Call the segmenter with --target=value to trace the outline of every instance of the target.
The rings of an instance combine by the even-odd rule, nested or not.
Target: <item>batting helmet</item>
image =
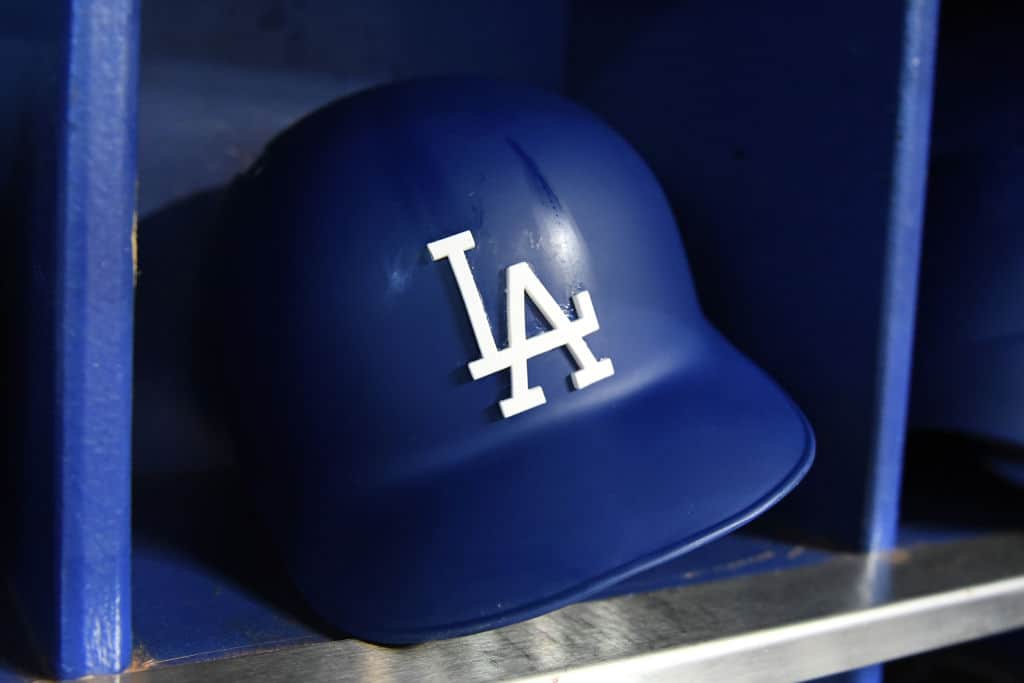
[[[226,248],[219,266],[223,361],[241,459],[247,464],[293,575],[319,613],[350,634],[381,642],[412,642],[487,629],[552,610],[725,534],[772,505],[798,482],[813,458],[813,436],[803,415],[776,384],[717,333],[702,315],[672,212],[652,172],[625,141],[593,116],[558,97],[520,87],[472,79],[442,79],[388,86],[339,101],[311,115],[278,137],[232,190],[226,213]]]

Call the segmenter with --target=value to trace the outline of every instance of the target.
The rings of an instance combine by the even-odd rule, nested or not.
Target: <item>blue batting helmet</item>
[[[231,191],[225,222],[229,247],[219,264],[223,361],[241,459],[247,464],[295,580],[321,615],[350,634],[384,643],[413,642],[482,630],[533,616],[581,598],[730,531],[769,507],[799,481],[813,458],[813,435],[804,417],[778,386],[715,331],[702,314],[670,207],[651,171],[628,144],[599,120],[561,98],[520,87],[467,78],[392,85],[341,100],[311,115],[277,138]]]

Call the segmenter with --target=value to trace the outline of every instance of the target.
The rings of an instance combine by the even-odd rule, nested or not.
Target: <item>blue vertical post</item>
[[[39,44],[21,52],[24,89],[19,92],[18,141],[4,205],[15,232],[14,318],[19,339],[12,344],[12,393],[19,420],[10,450],[17,526],[12,532],[15,556],[8,570],[11,591],[31,643],[48,672],[62,678],[121,671],[131,658],[130,519],[130,474],[133,283],[133,244],[138,17],[137,0],[95,0],[5,9]]]
[[[909,399],[920,254],[923,230],[939,9],[939,0],[908,0],[903,29],[903,48],[900,63],[899,95],[887,231],[878,355],[877,406],[864,517],[860,541],[865,549],[885,549],[893,546],[897,534],[901,479]]]

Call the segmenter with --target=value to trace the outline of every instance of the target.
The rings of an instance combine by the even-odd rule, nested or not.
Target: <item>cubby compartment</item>
[[[1024,13],[1018,8],[951,3],[944,10],[938,59],[925,237],[922,260],[911,418],[912,446],[909,451],[907,487],[903,504],[908,533],[943,534],[990,528],[1020,529],[1019,498],[1024,437],[1019,417],[1024,406],[1024,318],[1018,293],[1024,283],[1024,240],[1020,228],[1024,210],[1024,135],[1021,131],[1024,99],[1016,82],[1024,55],[1017,40]]]
[[[489,6],[464,1],[441,8],[399,1],[387,3],[261,3],[241,11],[231,3],[198,3],[148,7],[143,11],[139,133],[139,278],[136,323],[134,454],[134,627],[137,665],[184,661],[339,637],[316,619],[291,586],[261,524],[259,509],[273,505],[253,499],[232,456],[232,439],[220,422],[203,358],[203,334],[196,315],[203,297],[201,273],[215,235],[222,197],[233,176],[245,170],[274,135],[324,103],[374,85],[423,76],[474,74],[525,83],[584,100],[588,84],[605,66],[597,52],[604,40],[586,20],[590,10],[567,3],[506,3]],[[774,538],[772,530],[733,536],[614,589],[620,593],[803,564],[825,556],[801,546],[805,539]],[[635,40],[659,20],[656,8],[623,11],[627,21],[618,40]],[[612,25],[610,16],[600,16],[600,25]]]
[[[373,85],[422,76],[471,73],[521,82],[560,92],[597,112],[627,137],[653,166],[675,209],[703,305],[714,322],[791,392],[812,418],[820,445],[813,475],[775,512],[754,526],[615,589],[639,590],[819,561],[834,551],[885,547],[893,534],[911,326],[902,311],[911,310],[926,140],[930,7],[913,8],[908,26],[904,8],[810,8],[737,23],[735,13],[703,4],[586,5],[578,3],[457,4],[438,9],[399,3],[261,3],[242,11],[227,2],[151,7],[143,13],[140,100],[140,277],[137,316],[135,450],[135,639],[139,661],[178,661],[338,636],[311,617],[279,568],[238,469],[231,462],[231,445],[207,399],[194,312],[203,295],[198,279],[224,189],[276,133],[325,102]],[[900,68],[906,59],[927,60],[915,69]],[[190,509],[168,516],[179,498]]]
[[[964,538],[986,532],[1019,533],[1024,520],[1019,503],[1024,471],[1024,434],[1019,417],[1024,409],[1024,315],[1019,296],[1024,280],[1024,192],[1024,100],[1018,82],[1024,55],[1019,39],[1024,13],[1015,5],[945,2],[939,36],[926,217],[922,257],[905,485],[901,497],[901,544]],[[942,670],[947,676],[1018,679],[1024,674],[1018,654],[1021,636],[1019,631],[888,666],[887,679],[910,680]]]

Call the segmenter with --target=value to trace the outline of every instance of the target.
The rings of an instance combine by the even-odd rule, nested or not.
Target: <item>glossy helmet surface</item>
[[[721,337],[702,316],[671,208],[650,170],[627,143],[594,116],[558,97],[516,86],[471,79],[443,79],[392,85],[338,101],[306,118],[278,137],[233,189],[225,218],[230,248],[220,265],[224,369],[240,448],[293,575],[313,606],[329,621],[354,636],[387,643],[413,642],[477,631],[534,616],[583,597],[724,534],[772,505],[801,479],[813,458],[813,436],[802,414],[777,385]]]

